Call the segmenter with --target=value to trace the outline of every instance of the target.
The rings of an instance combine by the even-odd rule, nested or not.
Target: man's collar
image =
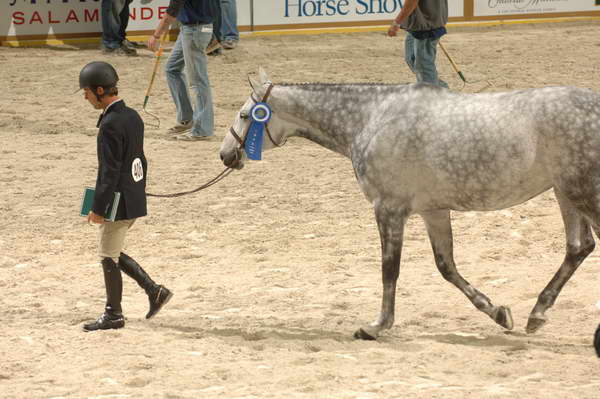
[[[123,101],[122,99],[118,99],[116,100],[111,103],[104,109],[103,114],[106,114],[111,107],[116,103]]]
[[[117,99],[111,103],[104,109],[102,113],[99,117],[96,127],[99,127],[103,118],[108,112],[111,107],[116,104],[124,101],[121,99]]]

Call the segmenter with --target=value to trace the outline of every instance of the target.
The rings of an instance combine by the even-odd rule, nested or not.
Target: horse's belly
[[[502,209],[520,204],[551,188],[552,184],[550,177],[540,171],[536,173],[530,173],[518,176],[506,176],[492,180],[482,180],[475,176],[470,179],[461,181],[451,180],[437,185],[437,189],[432,191],[426,190],[425,196],[417,195],[414,198],[421,197],[415,202],[424,204],[431,203],[425,207],[430,206],[456,210],[471,210],[486,211]]]
[[[508,208],[522,203],[534,197],[551,188],[552,184],[545,184],[524,190],[520,187],[515,187],[515,190],[507,191],[489,191],[484,198],[478,193],[473,194],[464,192],[452,197],[448,204],[443,208],[462,211],[490,211]]]

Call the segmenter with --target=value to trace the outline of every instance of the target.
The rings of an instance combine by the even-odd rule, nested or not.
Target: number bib
[[[144,172],[142,162],[140,158],[137,158],[132,162],[132,166],[131,171],[133,180],[137,183],[137,182],[141,181],[144,177]]]

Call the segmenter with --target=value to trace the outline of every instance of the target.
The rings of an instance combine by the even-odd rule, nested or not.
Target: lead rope
[[[197,188],[189,191],[175,193],[169,194],[158,194],[146,193],[146,195],[151,197],[166,198],[172,198],[179,197],[197,192],[207,188],[217,183],[222,180],[231,173],[234,169],[230,168],[226,168],[214,178]]]

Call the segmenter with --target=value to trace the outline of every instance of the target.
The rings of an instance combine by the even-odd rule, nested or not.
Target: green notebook
[[[80,216],[88,216],[88,215],[92,208],[95,194],[95,189],[90,187],[86,187],[84,191],[81,207]],[[110,205],[106,214],[105,221],[114,222],[116,215],[120,198],[120,192],[115,192],[114,195],[113,201]]]

